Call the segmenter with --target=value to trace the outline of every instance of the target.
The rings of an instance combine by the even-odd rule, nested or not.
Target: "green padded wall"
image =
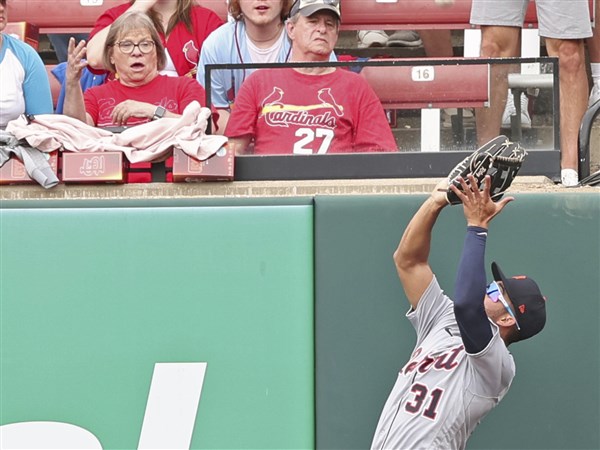
[[[548,318],[546,329],[534,339],[511,346],[517,365],[517,375],[508,394],[475,431],[468,444],[468,449],[600,449],[600,368],[600,313],[600,196],[596,194],[569,194],[521,194],[492,222],[485,261],[497,260],[508,274],[526,273],[537,280],[548,299]],[[315,202],[316,296],[316,404],[318,449],[368,449],[381,410],[398,372],[407,360],[415,341],[413,328],[404,316],[409,307],[395,271],[392,255],[407,223],[425,197],[416,195],[389,197],[317,197]],[[434,231],[431,264],[446,292],[452,297],[455,272],[463,242],[465,225],[461,207],[452,207],[443,212]]]
[[[1,265],[1,349],[0,424],[30,421],[55,421],[71,423],[92,432],[106,449],[136,449],[155,362],[208,362],[191,448],[218,449],[224,448],[287,449],[314,447],[313,264],[313,214],[312,205],[248,207],[101,208],[0,209]]]

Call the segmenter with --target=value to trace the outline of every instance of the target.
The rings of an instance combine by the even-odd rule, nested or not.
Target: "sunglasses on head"
[[[496,282],[491,282],[486,289],[486,293],[492,302],[496,302],[500,301],[511,317],[515,320],[516,327],[520,332],[520,327],[514,312],[504,297],[502,293],[501,288]]]

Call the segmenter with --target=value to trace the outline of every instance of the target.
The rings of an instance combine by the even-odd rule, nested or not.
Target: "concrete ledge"
[[[0,190],[0,206],[10,201],[45,200],[108,200],[145,199],[248,198],[287,197],[308,197],[316,195],[351,195],[422,194],[431,192],[440,179],[433,178],[413,179],[342,180],[265,181],[237,182],[171,183],[132,184],[120,185],[103,184],[99,185],[60,185],[48,190],[36,185],[2,186]],[[556,185],[547,177],[517,177],[509,192],[558,192],[565,193],[600,192],[598,188],[589,187],[572,189]]]

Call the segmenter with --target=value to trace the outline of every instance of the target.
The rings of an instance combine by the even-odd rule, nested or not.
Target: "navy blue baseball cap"
[[[519,275],[508,278],[504,275],[497,263],[493,262],[491,266],[493,277],[495,281],[502,281],[505,289],[514,307],[516,318],[520,327],[517,340],[522,340],[533,336],[540,332],[544,327],[546,322],[546,299],[542,294],[536,282],[532,279],[524,275]]]

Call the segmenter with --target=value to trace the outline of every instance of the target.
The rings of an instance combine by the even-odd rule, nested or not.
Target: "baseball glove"
[[[481,191],[483,181],[486,175],[490,175],[491,179],[490,190],[490,195],[493,201],[497,201],[501,199],[504,193],[510,186],[521,166],[527,153],[518,143],[510,142],[506,136],[501,135],[489,141],[463,160],[449,173],[448,180],[449,186],[453,184],[462,190],[461,184],[456,180],[460,177],[466,179],[469,174],[473,175],[477,182],[478,187]],[[446,194],[448,202],[453,205],[462,203],[460,199],[449,187]]]

